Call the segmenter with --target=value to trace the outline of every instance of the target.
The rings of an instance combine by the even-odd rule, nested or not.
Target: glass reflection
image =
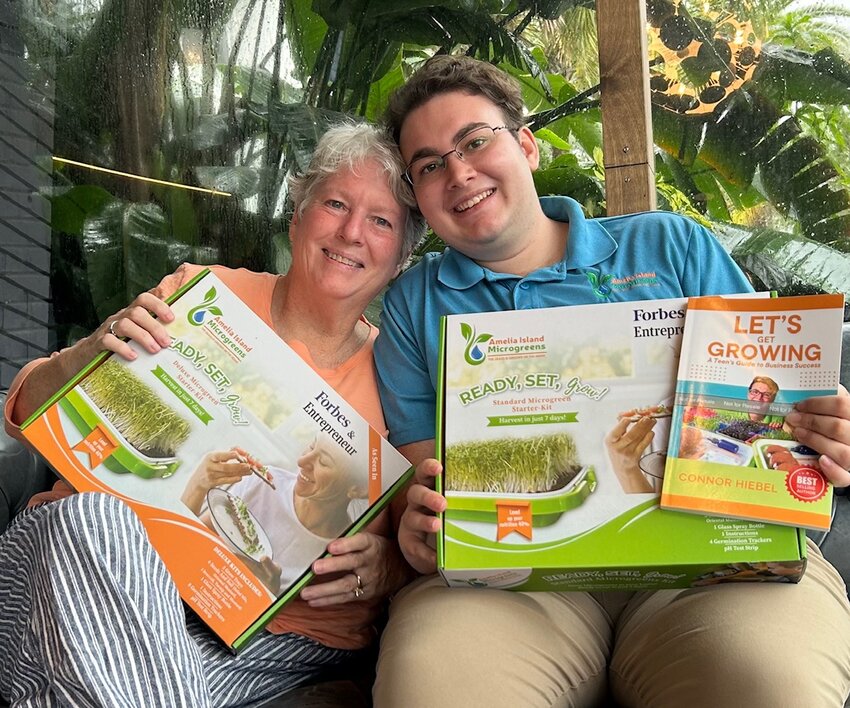
[[[539,193],[567,193],[578,199],[592,216],[604,214],[604,182],[594,3],[524,3],[520,9],[497,2],[475,3],[474,8],[443,5],[413,8],[388,0],[359,4],[269,0],[191,0],[179,4],[156,0],[15,0],[13,6],[17,79],[28,91],[5,102],[30,117],[15,119],[31,136],[27,149],[17,148],[31,164],[34,175],[14,188],[47,204],[41,218],[50,255],[41,266],[51,291],[56,347],[85,332],[184,260],[281,271],[288,266],[285,173],[304,164],[325,126],[346,116],[377,118],[390,91],[435,51],[468,52],[500,63],[524,83],[530,120],[542,149],[542,165],[535,178]],[[845,290],[850,279],[850,170],[847,137],[850,133],[850,30],[824,30],[829,24],[812,3],[648,1],[649,34],[657,39],[652,72],[659,203],[707,222],[761,285],[786,291]],[[0,206],[4,228],[13,222]],[[23,364],[25,351],[8,358]]]

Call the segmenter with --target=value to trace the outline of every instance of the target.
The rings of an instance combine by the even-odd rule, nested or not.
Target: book
[[[819,469],[819,453],[794,440],[793,431],[783,421],[795,402],[811,397],[838,393],[844,301],[843,295],[815,295],[777,298],[766,301],[755,299],[691,298],[688,304],[661,502],[662,508],[728,516],[827,531],[830,525],[833,489]]]
[[[413,474],[408,462],[336,392],[210,271],[206,269],[169,300],[175,319],[167,326],[172,345],[154,355],[130,341],[138,357],[131,362],[104,351],[21,426],[25,437],[75,490],[108,492],[127,502],[137,513],[184,600],[226,645],[236,652],[312,579],[311,563],[323,555],[330,539],[362,530]],[[230,462],[248,463],[252,472],[233,483],[211,487],[199,477],[215,463],[223,473]],[[321,488],[325,489],[316,518],[302,521],[295,502]]]
[[[685,298],[445,316],[442,323],[437,446],[445,471],[438,487],[448,499],[437,541],[438,568],[449,585],[461,587],[495,587],[524,591],[649,589],[751,580],[794,582],[801,577],[805,563],[805,538],[794,528],[660,510],[659,501],[673,404],[678,356],[685,319]],[[644,431],[630,442],[628,434]]]

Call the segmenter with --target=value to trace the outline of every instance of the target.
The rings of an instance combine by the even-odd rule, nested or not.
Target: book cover
[[[312,579],[311,565],[332,538],[361,530],[405,483],[412,472],[409,463],[340,396],[210,271],[205,271],[169,300],[176,319],[168,325],[172,346],[152,355],[131,341],[138,357],[130,362],[104,351],[22,426],[23,434],[62,477],[77,490],[109,492],[128,503],[139,516],[185,601],[233,651],[237,651]],[[225,464],[230,461],[249,462],[253,472],[232,484],[211,487],[199,479],[211,463]],[[322,487],[322,508],[308,520],[299,511],[301,499]]]
[[[440,488],[448,501],[437,546],[439,570],[450,585],[528,590],[598,590],[676,587],[751,579],[785,582],[799,580],[804,564],[804,542],[796,529],[760,523],[738,522],[719,516],[707,521],[694,515],[660,510],[658,503],[665,462],[686,302],[685,298],[514,311],[451,315],[444,318],[438,408],[438,452],[445,466]]]
[[[829,529],[833,490],[819,470],[819,453],[795,441],[784,419],[796,402],[809,397],[835,394],[838,389],[844,300],[842,294],[775,298],[767,301],[755,299],[693,298],[689,300],[678,375],[673,419],[661,500],[662,508],[756,520],[822,530]]]

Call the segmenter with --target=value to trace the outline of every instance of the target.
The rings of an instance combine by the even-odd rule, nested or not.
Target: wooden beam
[[[605,170],[607,213],[613,215],[652,210],[656,205],[653,145],[650,100],[645,0],[597,0],[597,20],[603,132],[603,149]]]

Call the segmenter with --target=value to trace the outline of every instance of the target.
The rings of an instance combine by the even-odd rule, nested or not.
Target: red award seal
[[[819,500],[826,494],[827,488],[827,482],[824,476],[819,471],[807,466],[801,466],[787,473],[785,480],[786,489],[794,498],[806,502],[814,502]]]

